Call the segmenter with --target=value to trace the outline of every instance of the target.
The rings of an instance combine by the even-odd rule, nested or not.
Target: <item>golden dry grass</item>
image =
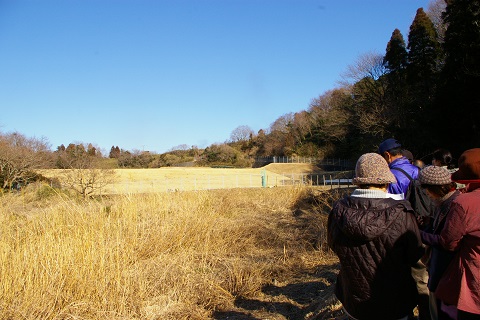
[[[233,310],[240,312],[237,304],[240,298],[266,302],[265,286],[285,287],[303,274],[315,280],[312,284],[330,287],[331,275],[319,282],[317,275],[324,265],[330,265],[337,260],[325,249],[325,216],[322,212],[332,200],[323,194],[314,195],[312,189],[295,187],[138,194],[121,195],[99,201],[79,201],[56,193],[46,197],[42,188],[15,195],[9,194],[0,196],[0,319],[219,319]],[[293,298],[284,297],[285,303],[294,306],[302,315],[314,315],[321,303],[312,297],[307,309]],[[259,314],[270,319],[286,319],[284,315],[259,308]],[[323,302],[331,298],[331,290],[320,295]]]
[[[288,179],[273,173],[268,173],[261,168],[254,169],[248,168],[237,169],[233,168],[210,168],[194,167],[192,168],[172,167],[167,168],[149,169],[119,169],[115,170],[117,176],[116,183],[105,190],[105,192],[110,194],[148,192],[171,191],[202,190],[221,189],[247,187],[262,187],[262,176],[264,173],[269,181],[277,181],[280,179]]]
[[[150,193],[172,191],[206,190],[221,189],[269,187],[304,184],[303,175],[320,172],[318,168],[311,164],[270,164],[261,168],[220,168],[198,167],[167,167],[151,169],[115,169],[115,182],[106,186],[101,190],[101,194]],[[59,177],[60,170],[43,170],[41,173],[48,178]]]

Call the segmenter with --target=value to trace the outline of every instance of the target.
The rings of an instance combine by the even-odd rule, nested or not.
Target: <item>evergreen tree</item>
[[[115,146],[112,146],[109,154],[109,158],[114,158],[118,159],[120,156],[121,152],[118,146],[114,147]]]
[[[390,120],[390,126],[389,131],[394,132],[404,140],[401,133],[403,131],[408,131],[408,117],[406,113],[407,95],[406,77],[407,57],[407,52],[405,42],[400,30],[395,29],[392,34],[391,38],[387,45],[386,52],[384,59],[384,64],[387,71],[385,77],[387,84],[386,92],[385,93],[388,112],[387,115]]]
[[[439,69],[440,47],[434,25],[422,8],[419,8],[410,28],[408,39],[408,54],[407,77],[409,104],[407,108],[408,112],[407,118],[410,123],[409,137],[408,142],[416,142],[418,148],[422,151],[427,151],[431,146],[431,141],[427,138],[429,134],[428,128],[431,126],[431,117],[432,107],[438,81]]]
[[[449,148],[456,157],[466,149],[480,146],[480,96],[478,92],[480,85],[480,0],[448,0],[444,20],[447,27],[444,44],[445,56],[445,64],[442,74],[442,87],[439,91],[435,121],[436,129],[440,140],[438,144]]]
[[[98,156],[98,154],[96,153],[98,153],[96,148],[91,144],[89,144],[87,148],[87,154],[90,156]]]
[[[408,40],[408,59],[407,76],[408,82],[412,89],[412,93],[416,95],[420,95],[415,103],[419,103],[419,107],[423,107],[422,102],[426,100],[431,101],[437,81],[438,73],[438,59],[440,56],[440,46],[438,42],[435,28],[431,20],[425,13],[422,8],[419,8],[410,29]]]
[[[384,63],[388,73],[393,74],[400,73],[406,69],[407,63],[407,52],[405,42],[402,34],[399,29],[395,29],[392,34],[390,40],[387,45],[386,52],[384,59]]]

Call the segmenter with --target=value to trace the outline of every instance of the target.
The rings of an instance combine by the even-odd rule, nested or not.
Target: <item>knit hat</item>
[[[427,166],[420,171],[418,178],[421,184],[432,185],[449,185],[452,181],[450,172],[446,168],[438,166]]]
[[[385,140],[381,143],[380,144],[378,148],[378,152],[379,154],[383,154],[386,151],[388,151],[392,149],[401,147],[401,145],[396,139],[390,138]]]
[[[380,155],[376,153],[368,153],[361,156],[358,160],[356,164],[355,173],[355,177],[352,181],[355,185],[370,184],[374,184],[378,185],[391,183],[396,182],[396,178],[391,172],[385,159]]]
[[[458,161],[459,166],[459,170],[452,174],[452,180],[462,183],[480,182],[480,148],[473,148],[475,149],[470,149],[463,152]]]

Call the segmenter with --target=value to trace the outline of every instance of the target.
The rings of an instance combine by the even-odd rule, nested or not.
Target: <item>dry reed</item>
[[[246,189],[125,195],[94,201],[84,202],[60,194],[50,193],[46,196],[39,196],[39,191],[25,191],[20,195],[0,195],[0,319],[209,319],[214,311],[231,309],[235,298],[261,295],[261,287],[273,281],[283,281],[301,270],[314,269],[332,257],[323,248],[323,227],[325,216],[311,210],[307,219],[297,219],[298,210],[321,207],[322,203],[304,201],[312,198],[308,188],[284,188]]]

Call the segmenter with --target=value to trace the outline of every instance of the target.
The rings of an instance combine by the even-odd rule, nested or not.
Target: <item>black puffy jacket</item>
[[[424,252],[417,224],[410,204],[406,201],[387,198],[369,198],[347,197],[336,202],[333,207],[328,220],[328,241],[329,245],[339,258],[341,267],[337,279],[335,294],[349,314],[358,319],[380,319],[384,320],[401,318],[409,314],[415,308],[417,291],[415,283],[411,275],[411,267],[417,262]]]

